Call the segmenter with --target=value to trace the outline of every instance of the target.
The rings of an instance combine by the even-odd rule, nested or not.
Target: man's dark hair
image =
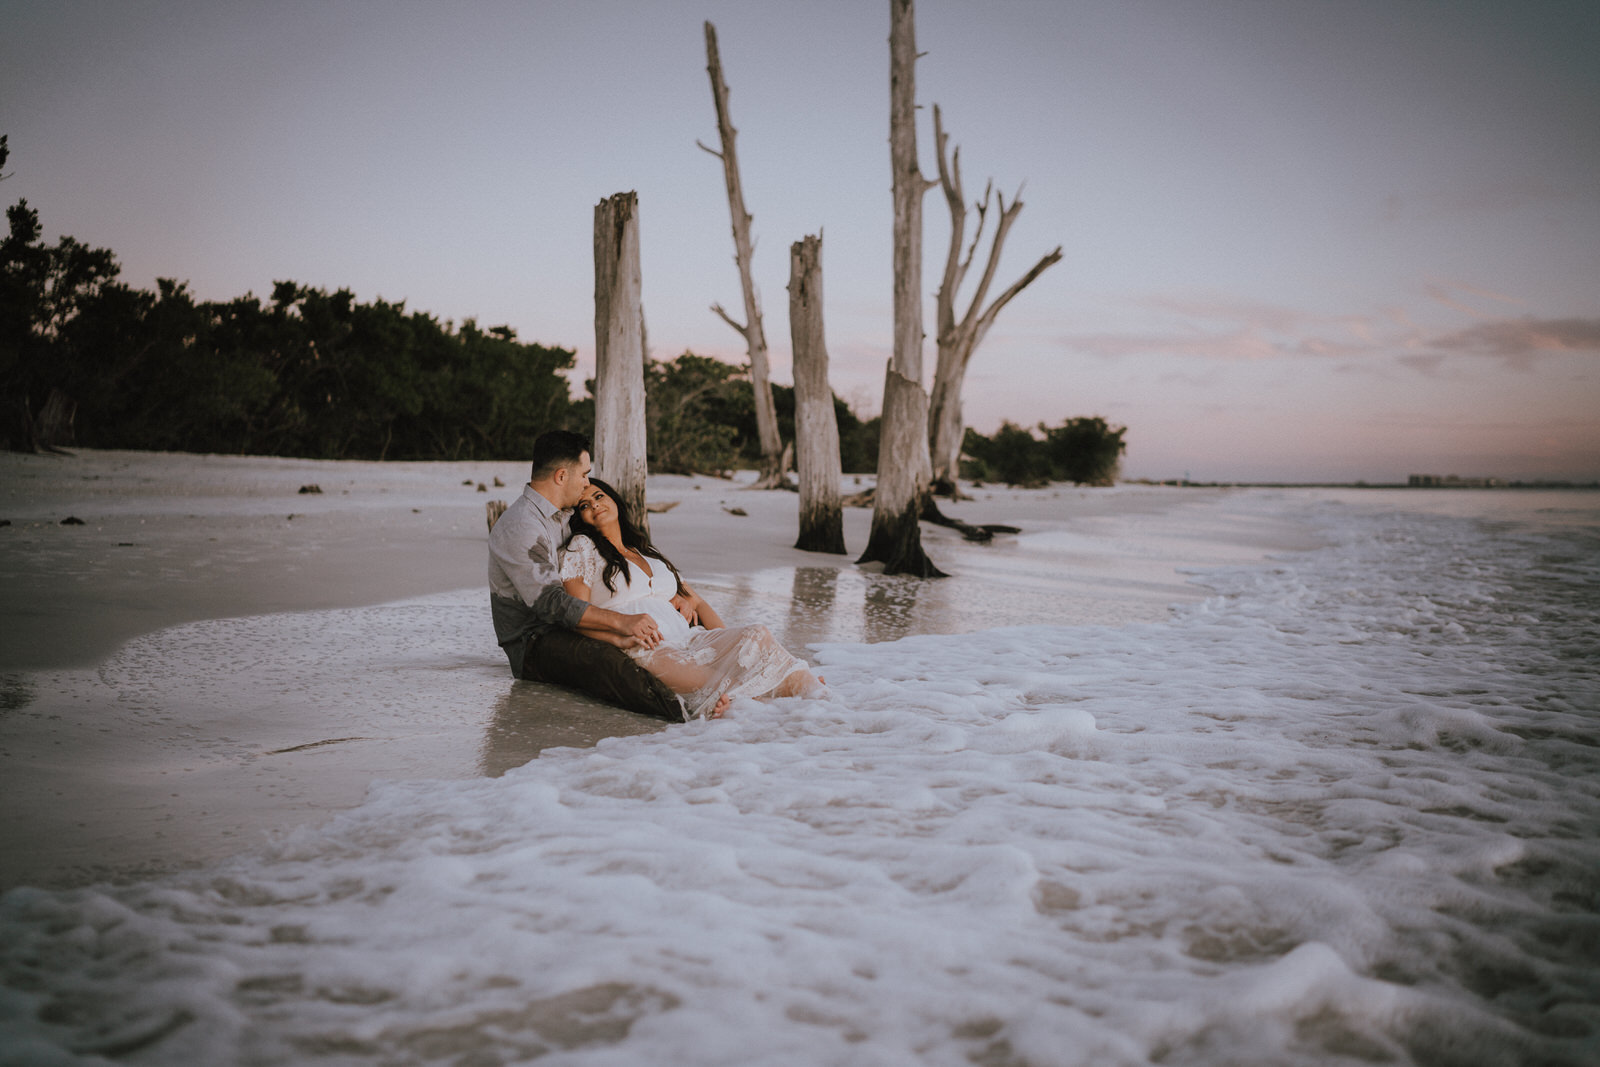
[[[549,477],[558,469],[578,462],[582,454],[591,451],[590,439],[584,434],[567,430],[554,430],[541,434],[534,443],[531,466],[530,481],[540,481]]]

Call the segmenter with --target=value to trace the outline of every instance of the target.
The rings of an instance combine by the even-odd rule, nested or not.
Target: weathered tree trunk
[[[868,546],[858,562],[882,561],[885,574],[908,573],[929,577],[942,575],[923,554],[918,521],[931,470],[928,447],[927,396],[922,385],[922,199],[933,183],[923,178],[917,161],[915,118],[915,41],[913,0],[890,0],[891,106],[890,137],[894,211],[894,350],[886,376],[873,521]]]
[[[702,149],[721,159],[729,204],[737,265],[739,269],[745,308],[745,323],[741,325],[729,316],[719,303],[710,308],[745,339],[750,367],[762,468],[760,477],[753,488],[774,488],[782,483],[784,472],[783,454],[770,380],[767,349],[758,297],[753,280],[751,263],[753,250],[750,235],[751,218],[745,208],[735,146],[736,130],[732,123],[728,103],[728,89],[723,76],[714,25],[708,21],[704,24],[710,78],[721,143],[720,153],[700,143]]]
[[[73,443],[76,402],[56,388],[52,388],[37,419],[31,421],[29,432],[34,451],[44,453],[64,453],[59,446]]]
[[[959,458],[965,431],[961,399],[965,368],[952,368],[943,374],[937,373],[945,367],[944,351],[941,351],[930,401],[930,451],[933,458],[930,493],[957,499],[958,494]]]
[[[961,393],[969,361],[1002,308],[1036,278],[1062,257],[1061,246],[1046,255],[985,309],[983,305],[995,276],[1006,237],[1021,207],[1020,190],[1009,206],[1001,193],[997,195],[1000,214],[983,273],[965,314],[956,320],[957,293],[981,241],[993,190],[992,182],[986,186],[984,199],[976,205],[979,225],[964,258],[961,253],[968,210],[962,188],[958,148],[948,155],[940,110],[936,105],[933,113],[939,176],[951,217],[950,240],[942,283],[937,295],[937,359],[930,411],[930,444],[933,490],[954,496],[964,427],[961,410]]]
[[[615,194],[596,205],[594,227],[596,357],[594,471],[616,487],[635,522],[648,531],[644,494],[647,471],[644,374],[644,348],[637,192]]]
[[[791,276],[788,290],[796,404],[795,423],[799,485],[799,535],[795,547],[809,551],[845,553],[840,486],[842,471],[839,435],[828,374],[829,359],[825,344],[820,236],[808,236],[791,246]]]
[[[891,363],[886,371],[880,443],[880,461],[868,547],[859,561],[884,560],[886,574],[903,573],[925,578],[946,576],[926,556],[921,547],[919,523],[922,491],[918,484],[919,469],[914,462],[884,463],[881,456],[888,450],[911,458],[917,454],[919,442],[926,444],[927,395],[920,385],[900,374]],[[903,502],[895,507],[884,507],[885,498]]]

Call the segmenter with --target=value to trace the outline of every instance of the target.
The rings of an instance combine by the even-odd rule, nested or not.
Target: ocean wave
[[[1163,623],[1116,627],[1028,626],[815,647],[832,692],[828,699],[738,703],[730,720],[546,752],[496,779],[380,782],[361,806],[220,865],[130,885],[55,892],[19,888],[0,898],[1,1058],[14,1063],[574,1063],[1100,1064],[1189,1063],[1588,1063],[1600,1055],[1600,669],[1594,656],[1600,565],[1594,529],[1328,505],[1310,511],[1330,545],[1261,565],[1212,569],[1195,576],[1210,594]]]

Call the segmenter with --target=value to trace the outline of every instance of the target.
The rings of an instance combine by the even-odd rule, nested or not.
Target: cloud
[[[1438,302],[1480,321],[1449,333],[1420,326],[1402,307],[1387,307],[1374,314],[1312,314],[1296,308],[1222,298],[1161,296],[1135,301],[1137,307],[1160,315],[1153,329],[1075,333],[1057,338],[1067,351],[1106,358],[1160,356],[1221,362],[1254,362],[1283,359],[1342,361],[1343,369],[1354,370],[1363,365],[1396,365],[1426,376],[1438,376],[1452,357],[1487,356],[1505,361],[1512,368],[1526,371],[1539,356],[1560,352],[1600,352],[1600,318],[1496,318],[1484,310],[1490,303],[1523,304],[1522,300],[1457,281],[1429,281],[1423,291]]]
[[[1447,283],[1466,292],[1479,297],[1517,306],[1524,306],[1528,304],[1527,300],[1522,298],[1500,293],[1464,282],[1456,281]]]
[[[1255,328],[1225,332],[1205,332],[1162,334],[1107,333],[1071,335],[1060,339],[1061,344],[1074,353],[1112,358],[1137,355],[1159,355],[1202,358],[1219,361],[1258,361],[1288,357],[1307,357],[1329,359],[1368,356],[1379,348],[1372,341],[1357,336],[1357,342],[1342,341],[1314,335],[1292,338],[1271,338]]]
[[[1519,298],[1502,294],[1463,282],[1444,280],[1438,280],[1425,283],[1424,291],[1429,297],[1446,306],[1475,318],[1491,318],[1492,314],[1467,301],[1464,297],[1475,297],[1500,303],[1522,306],[1528,302]]]
[[[1424,375],[1430,377],[1437,374],[1441,365],[1446,357],[1441,353],[1436,352],[1425,354],[1407,354],[1397,357],[1398,362]]]
[[[1133,355],[1171,355],[1224,360],[1259,360],[1283,354],[1278,346],[1253,331],[1235,331],[1228,333],[1144,334],[1110,333],[1072,335],[1061,339],[1061,343],[1072,352],[1111,358]]]
[[[1156,379],[1161,386],[1179,386],[1187,388],[1210,388],[1219,382],[1219,373],[1214,367],[1201,372],[1171,370],[1162,374]]]
[[[1536,177],[1472,184],[1449,190],[1437,190],[1409,195],[1392,194],[1384,198],[1380,213],[1381,221],[1387,224],[1409,221],[1433,221],[1468,216],[1500,215],[1528,208],[1574,200],[1582,191],[1553,185]]]
[[[1456,298],[1446,286],[1435,283],[1429,283],[1424,286],[1424,290],[1427,295],[1442,305],[1476,318],[1484,317],[1483,313],[1476,308]]]
[[[1433,339],[1429,346],[1443,351],[1496,357],[1519,369],[1527,369],[1536,357],[1553,352],[1600,352],[1600,319],[1565,318],[1561,319],[1524,318],[1506,319],[1478,323],[1465,329]]]
[[[1318,316],[1293,307],[1214,296],[1184,296],[1160,295],[1131,302],[1145,313],[1156,312],[1169,328],[1126,332],[1084,333],[1060,337],[1058,342],[1071,352],[1111,358],[1134,355],[1164,355],[1224,361],[1257,361],[1292,356],[1334,357],[1365,353],[1374,345],[1371,321],[1361,316]]]
[[[1369,317],[1357,315],[1319,315],[1282,305],[1204,296],[1156,296],[1134,301],[1136,306],[1168,320],[1169,329],[1072,334],[1059,338],[1059,343],[1074,353],[1107,357],[1161,355],[1222,361],[1258,361],[1289,357],[1341,358],[1367,356],[1382,344],[1381,331]]]
[[[1225,298],[1158,296],[1139,301],[1141,305],[1177,315],[1188,320],[1215,320],[1239,323],[1246,328],[1252,328],[1273,332],[1287,332],[1300,328],[1313,318],[1299,309],[1259,302],[1232,300]]]

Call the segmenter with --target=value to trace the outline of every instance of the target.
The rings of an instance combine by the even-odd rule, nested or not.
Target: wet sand
[[[496,776],[551,749],[668,727],[546,686],[513,681],[493,640],[484,594],[484,501],[514,499],[527,473],[523,463],[354,463],[88,451],[72,456],[0,456],[0,647],[0,888],[123,879],[216,859],[357,804],[373,779]],[[651,518],[654,538],[731,623],[765,622],[795,652],[825,641],[869,642],[1021,624],[1116,625],[1164,619],[1172,604],[1199,596],[1181,569],[1261,559],[1267,553],[1308,546],[1298,526],[1223,505],[1227,491],[1122,486],[1114,489],[974,490],[974,499],[945,509],[970,521],[1020,525],[1023,534],[973,546],[947,530],[924,526],[925,548],[951,579],[931,582],[883,577],[845,557],[795,551],[795,494],[745,491],[736,480],[652,477],[650,501],[675,505]],[[847,509],[846,544],[864,546],[870,511]]]

